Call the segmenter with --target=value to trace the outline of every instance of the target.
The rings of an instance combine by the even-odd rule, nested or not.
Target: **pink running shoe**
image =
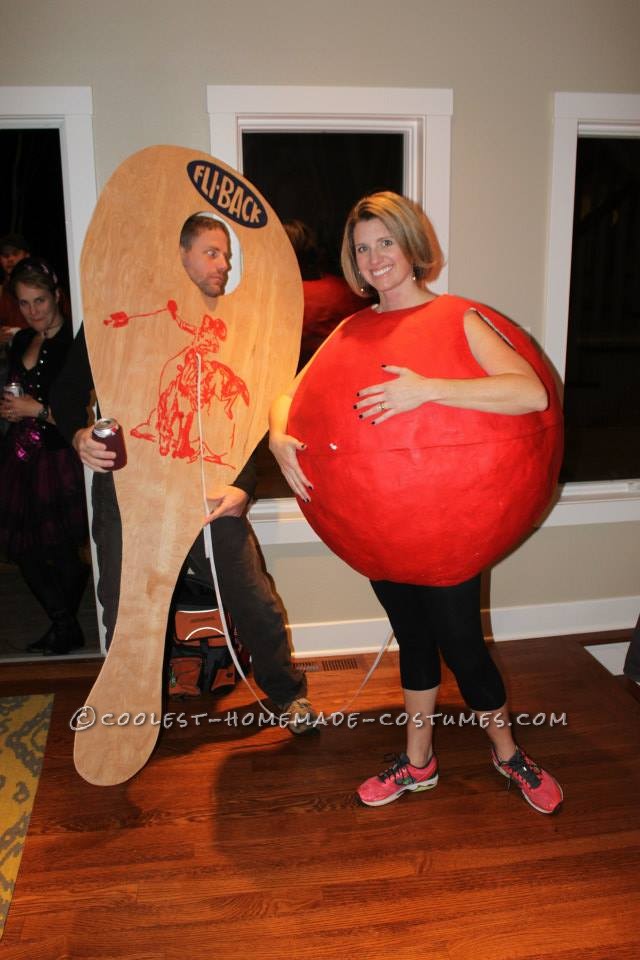
[[[407,755],[403,753],[399,755],[391,755],[384,758],[393,761],[392,765],[381,773],[368,779],[358,788],[357,793],[363,804],[370,806],[379,806],[392,802],[407,790],[416,792],[430,789],[436,786],[438,781],[438,765],[435,753],[425,767],[418,767],[411,765]]]
[[[544,814],[552,814],[559,808],[563,800],[563,792],[557,781],[546,771],[540,767],[518,747],[515,754],[509,759],[504,761],[499,760],[494,750],[492,750],[492,759],[495,769],[510,781],[509,786],[513,783],[519,788],[525,800],[537,811]]]

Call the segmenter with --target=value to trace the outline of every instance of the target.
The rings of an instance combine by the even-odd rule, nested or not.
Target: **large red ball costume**
[[[312,501],[300,505],[312,528],[337,555],[370,579],[440,586],[462,583],[502,557],[530,531],[554,493],[562,456],[562,415],[551,372],[536,346],[522,330],[491,309],[458,297],[443,295],[425,305],[380,313],[370,308],[353,315],[329,340],[311,363],[294,396],[286,431],[305,442],[308,448],[298,454],[300,465],[313,485]],[[406,367],[426,377],[463,379],[487,376],[469,350],[463,326],[464,312],[471,308],[478,311],[529,362],[547,389],[550,403],[545,411],[518,415],[487,413],[430,403],[375,425],[352,410],[358,389],[393,378],[381,368],[382,363]]]

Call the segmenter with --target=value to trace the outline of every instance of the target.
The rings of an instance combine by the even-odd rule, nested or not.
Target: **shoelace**
[[[389,779],[394,779],[397,783],[400,777],[401,780],[408,780],[413,783],[416,779],[410,774],[407,768],[408,762],[408,758],[403,755],[392,754],[385,755],[384,759],[394,761],[390,767],[378,775],[378,779],[383,783]]]
[[[515,760],[499,761],[501,767],[504,767],[510,774],[523,780],[533,789],[538,788],[541,784],[541,769],[522,752],[518,751],[515,756]]]
[[[306,699],[302,699],[298,698],[291,703],[287,708],[287,712],[295,717],[295,725],[302,726],[315,722],[310,719],[312,715],[312,710],[311,703]]]

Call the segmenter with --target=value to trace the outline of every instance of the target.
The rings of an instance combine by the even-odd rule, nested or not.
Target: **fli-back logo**
[[[191,181],[203,198],[216,209],[237,223],[250,228],[260,228],[267,225],[267,213],[260,201],[247,185],[227,171],[208,161],[190,161],[186,169]]]

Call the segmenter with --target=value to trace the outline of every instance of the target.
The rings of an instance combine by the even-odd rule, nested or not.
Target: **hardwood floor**
[[[298,956],[314,960],[636,960],[640,918],[640,844],[638,746],[640,739],[640,703],[585,650],[576,637],[500,643],[491,647],[510,688],[512,713],[566,715],[566,722],[519,724],[517,739],[562,780],[565,808],[552,818],[535,813],[492,769],[484,732],[457,719],[468,713],[449,674],[443,684],[440,709],[455,721],[438,727],[436,745],[442,769],[438,788],[373,810],[354,802],[354,787],[384,765],[383,755],[402,748],[403,730],[377,722],[382,713],[400,714],[396,656],[389,653],[355,706],[359,723],[327,727],[320,734],[294,738],[285,730],[242,725],[242,718],[255,709],[242,685],[221,702],[201,699],[168,706],[190,715],[208,711],[222,722],[171,726],[162,732],[158,748],[146,768],[129,783],[109,788],[91,787],[74,774],[69,718],[89,690],[97,666],[91,662],[41,664],[37,681],[31,664],[4,666],[0,694],[53,691],[56,696],[43,773],[1,951],[3,958],[134,960],[281,960]],[[309,672],[312,701],[327,712],[342,705],[358,687],[365,657],[353,668]],[[237,711],[238,727],[223,722],[227,711]]]

